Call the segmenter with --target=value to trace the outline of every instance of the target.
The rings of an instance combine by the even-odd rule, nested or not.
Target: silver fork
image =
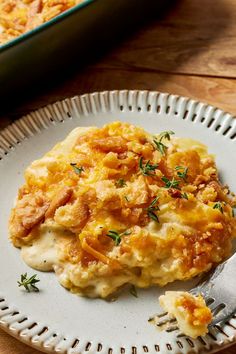
[[[197,285],[197,286],[189,291],[191,294],[195,295],[200,293],[204,298],[208,307],[211,309],[213,316],[213,320],[209,326],[210,327],[215,325],[221,322],[225,322],[236,310],[236,252],[232,257],[227,260],[219,265],[212,271],[206,274]],[[155,315],[152,319],[158,327],[165,329],[168,333],[178,329],[177,322],[174,318],[169,317],[167,312]]]

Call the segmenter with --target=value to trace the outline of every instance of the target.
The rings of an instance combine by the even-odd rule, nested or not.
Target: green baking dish
[[[20,97],[27,89],[29,94],[34,90],[36,86],[46,86],[52,83],[55,78],[57,79],[74,66],[77,71],[86,63],[92,60],[103,53],[104,49],[116,44],[121,35],[127,34],[145,20],[149,20],[149,18],[160,14],[160,9],[164,7],[168,3],[174,1],[160,0],[85,0],[82,3],[70,9],[51,20],[5,44],[0,47],[0,94],[2,105],[9,96],[12,102],[13,94],[16,99]]]

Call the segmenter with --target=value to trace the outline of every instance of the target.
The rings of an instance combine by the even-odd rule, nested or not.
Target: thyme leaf
[[[82,172],[84,172],[84,168],[81,166],[77,166],[77,164],[75,163],[70,163],[70,164],[72,167],[74,171],[77,175],[81,175]]]
[[[36,280],[37,274],[35,274],[28,278],[27,273],[23,274],[21,274],[21,276],[20,281],[17,281],[19,287],[23,286],[28,292],[34,291],[37,292],[39,291],[38,287],[35,284],[39,282],[41,280],[37,279]]]
[[[160,141],[158,141],[154,139],[153,141],[155,145],[156,150],[157,150],[162,154],[160,155],[165,155],[166,149],[167,151],[167,146],[165,145]]]
[[[113,230],[109,230],[107,234],[107,236],[113,239],[115,243],[116,247],[117,246],[119,245],[121,241],[121,237],[124,235],[128,235],[132,232],[127,230],[121,233],[117,232],[119,231]]]
[[[169,142],[171,138],[170,136],[176,134],[172,131],[165,131],[161,133],[160,132],[160,137],[159,141],[161,142],[163,139],[167,139]]]
[[[158,205],[156,205],[158,201],[159,197],[157,197],[159,196],[155,197],[153,201],[151,203],[146,210],[147,210],[147,213],[148,217],[155,221],[159,223],[159,219],[156,213],[156,211],[159,211],[160,210]]]
[[[155,139],[153,141],[155,145],[156,150],[157,150],[162,154],[160,155],[165,155],[166,151],[168,148],[162,141],[163,139],[167,139],[169,142],[171,138],[171,135],[176,134],[172,131],[163,131],[160,135],[159,140]]]
[[[187,180],[188,167],[178,166],[176,166],[175,169],[177,172],[178,177],[180,177],[182,179],[186,182]]]
[[[174,179],[173,177],[172,180],[171,180],[164,176],[164,177],[161,178],[162,180],[165,184],[165,186],[164,187],[168,189],[171,188],[179,189],[179,181]]]
[[[125,186],[126,186],[126,181],[122,178],[118,179],[115,183],[116,187],[121,188]]]
[[[139,161],[139,167],[141,171],[144,176],[154,176],[156,175],[152,172],[155,171],[157,169],[158,165],[159,164],[151,164],[149,159],[148,161],[144,166],[143,161],[143,157],[141,157]]]
[[[218,209],[223,215],[224,210],[223,207],[225,204],[225,202],[216,202],[213,207],[213,209]]]
[[[116,247],[117,246],[120,244],[121,240],[121,238],[118,232],[114,230],[109,230],[107,234],[107,236],[113,239],[115,243]]]

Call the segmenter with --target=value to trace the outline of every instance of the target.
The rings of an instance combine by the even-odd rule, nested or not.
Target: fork
[[[200,293],[204,298],[207,306],[212,310],[213,319],[209,326],[210,327],[214,326],[220,322],[225,322],[236,310],[236,281],[234,277],[236,272],[236,252],[232,257],[220,264],[212,271],[206,274],[200,281],[195,288],[191,289],[189,293],[196,295]],[[154,320],[155,318],[155,324],[159,327],[165,327],[166,332],[171,332],[179,329],[177,325],[177,321],[169,316],[167,312],[157,314],[151,319]]]

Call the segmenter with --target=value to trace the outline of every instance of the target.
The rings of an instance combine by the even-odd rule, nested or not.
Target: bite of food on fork
[[[155,324],[160,329],[169,332],[177,330],[184,334],[193,338],[206,335],[208,332],[208,328],[213,326],[220,322],[224,322],[235,312],[236,308],[235,298],[236,284],[230,282],[230,278],[236,266],[236,253],[231,258],[216,267],[215,270],[206,275],[195,288],[191,289],[190,292],[182,291],[166,291],[165,294],[159,297],[160,306],[166,311],[150,318],[149,321]]]

